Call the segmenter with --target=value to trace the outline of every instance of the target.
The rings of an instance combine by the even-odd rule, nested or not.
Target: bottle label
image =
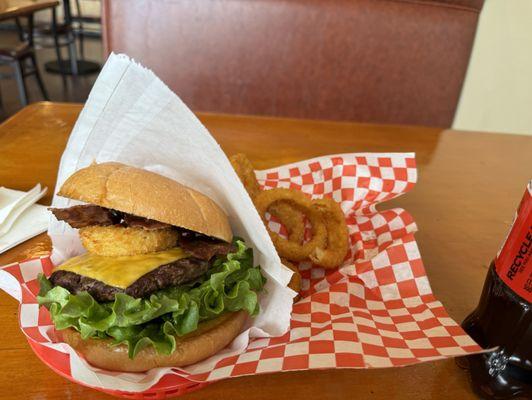
[[[495,269],[498,275],[505,283],[510,288],[519,296],[529,302],[532,302],[532,264],[531,260],[532,256],[532,179],[528,185],[523,198],[518,208],[514,221],[507,237],[501,249],[495,259]]]

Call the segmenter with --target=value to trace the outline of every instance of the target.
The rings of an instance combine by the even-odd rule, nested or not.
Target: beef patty
[[[196,237],[182,236],[178,244],[191,256],[161,266],[142,276],[125,289],[118,288],[92,278],[86,277],[70,271],[60,270],[54,271],[49,279],[54,286],[61,286],[75,294],[85,291],[89,292],[98,302],[106,302],[113,301],[116,293],[125,293],[136,298],[142,298],[160,290],[192,282],[207,272],[210,260],[217,255],[225,255],[234,250],[234,246],[228,243],[220,242],[204,237]]]
[[[57,270],[53,272],[49,279],[54,286],[60,286],[75,294],[85,291],[89,292],[98,302],[107,302],[114,301],[115,294],[120,293],[125,293],[136,298],[141,298],[146,297],[155,292],[163,289],[188,283],[193,281],[200,277],[208,270],[209,264],[207,261],[191,257],[182,259],[176,261],[159,267],[141,277],[125,289],[120,288],[108,285],[95,279],[83,276],[73,272],[62,270]]]

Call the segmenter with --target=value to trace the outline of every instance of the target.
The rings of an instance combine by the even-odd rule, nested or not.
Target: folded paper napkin
[[[133,392],[178,394],[182,388],[199,387],[198,383],[252,374],[322,368],[372,368],[400,366],[476,352],[481,350],[448,315],[432,293],[414,237],[416,226],[411,216],[403,209],[376,210],[377,204],[401,195],[413,187],[417,176],[414,156],[410,154],[348,154],[327,156],[257,172],[257,176],[264,189],[276,187],[293,187],[314,197],[331,196],[342,204],[350,232],[350,253],[339,270],[324,270],[307,263],[298,265],[302,275],[302,299],[291,309],[292,292],[284,288],[291,275],[282,268],[268,235],[250,200],[215,141],[182,102],[151,73],[122,56],[112,55],[103,70],[76,125],[62,160],[58,179],[59,185],[70,173],[95,159],[99,161],[116,160],[147,168],[181,181],[213,197],[229,213],[235,234],[243,236],[256,251],[256,260],[265,268],[270,285],[261,298],[262,315],[226,349],[206,360],[183,369],[161,368],[142,373],[117,373],[91,367],[68,346],[58,341],[47,310],[38,307],[35,298],[38,288],[35,278],[39,272],[51,273],[53,261],[46,257],[4,267],[0,271],[0,287],[21,301],[20,324],[36,354],[54,370],[73,381],[118,395]],[[54,262],[80,252],[78,235],[53,219],[49,231],[54,243]],[[71,202],[56,196],[53,204],[67,207]],[[280,225],[270,220],[270,228],[280,232]]]
[[[35,236],[46,231],[48,227],[49,214],[44,206],[37,204],[33,204],[24,210],[12,221],[10,220],[13,215],[18,213],[18,207],[24,207],[26,204],[18,204],[17,208],[12,209],[10,214],[0,225],[0,231],[3,231],[2,227],[6,226],[6,232],[0,235],[0,254]],[[8,208],[12,204],[26,194],[26,192],[0,187],[0,211]],[[30,201],[37,200],[39,196],[44,194],[40,189],[33,198],[27,199]]]

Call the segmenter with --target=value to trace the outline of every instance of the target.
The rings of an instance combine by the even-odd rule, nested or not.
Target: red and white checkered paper
[[[141,390],[149,390],[162,377],[167,387],[185,385],[191,382],[206,382],[245,375],[297,370],[332,368],[376,368],[401,366],[478,352],[482,349],[448,315],[443,306],[432,293],[414,236],[417,227],[409,213],[399,208],[377,211],[376,205],[405,193],[413,187],[417,177],[414,154],[344,154],[313,159],[264,171],[257,171],[257,177],[264,188],[288,187],[300,190],[314,197],[331,196],[341,204],[346,216],[350,234],[350,253],[339,270],[324,270],[306,262],[299,265],[302,278],[302,298],[293,308],[290,330],[281,337],[252,339],[244,353],[236,354],[226,351],[212,357],[208,362],[182,369],[161,369],[143,374],[125,374],[95,369],[76,357],[66,345],[54,345],[54,330],[47,310],[38,307],[35,297],[39,287],[35,279],[39,271],[49,275],[53,267],[49,258],[41,258],[3,267],[0,273],[0,285],[21,300],[20,324],[31,345],[48,347],[44,361],[64,376],[92,387],[110,389],[115,379],[132,383],[131,392],[139,391],[139,382],[147,385]],[[87,381],[79,368],[91,368],[96,379]],[[282,232],[279,223],[270,220],[271,228]]]

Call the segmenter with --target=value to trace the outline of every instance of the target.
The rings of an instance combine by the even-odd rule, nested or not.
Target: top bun
[[[66,180],[58,193],[61,196],[93,204],[180,227],[229,242],[232,238],[232,232],[227,217],[220,207],[212,200],[206,196],[175,181],[152,172],[115,162],[107,162],[98,164],[94,163],[88,167],[78,170]]]

